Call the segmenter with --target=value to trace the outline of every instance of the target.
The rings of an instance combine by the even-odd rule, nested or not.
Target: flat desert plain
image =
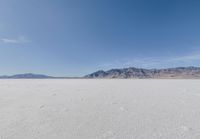
[[[18,80],[0,80],[0,138],[3,139],[200,139],[200,80],[156,80],[158,79],[148,80],[120,79],[60,79],[42,79],[44,80],[30,79]]]

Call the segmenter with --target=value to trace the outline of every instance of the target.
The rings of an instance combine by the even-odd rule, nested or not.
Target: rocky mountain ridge
[[[200,80],[200,67],[179,67],[175,68],[157,69],[147,69],[131,67],[129,68],[117,69],[113,69],[106,71],[100,70],[91,74],[85,76],[85,78],[122,78],[136,78],[140,79],[151,78],[181,78],[195,78],[193,79],[199,78]]]

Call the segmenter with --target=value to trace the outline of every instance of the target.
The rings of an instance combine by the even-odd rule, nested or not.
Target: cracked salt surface
[[[123,139],[183,139],[200,139],[200,99],[199,95],[200,85],[200,80],[113,80],[71,80],[0,80],[0,138],[4,139],[14,139],[18,138],[23,139],[41,139],[45,138],[52,139],[56,138],[63,139],[69,138],[72,139]]]

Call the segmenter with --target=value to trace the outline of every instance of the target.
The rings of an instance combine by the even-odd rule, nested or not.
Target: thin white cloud
[[[26,43],[30,42],[30,40],[23,36],[20,36],[16,38],[1,38],[1,40],[3,43],[12,44],[19,44]]]
[[[172,58],[171,60],[174,61],[187,61],[196,60],[200,60],[200,54],[191,54],[189,55],[181,56]]]
[[[196,66],[200,65],[200,62],[197,61],[200,61],[200,53],[191,53],[189,54],[177,56],[165,57],[150,57],[144,58],[140,57],[125,59],[116,60],[112,62],[104,63],[99,65],[99,68],[102,69],[120,68],[133,67],[150,68],[164,68],[168,67],[185,66]]]

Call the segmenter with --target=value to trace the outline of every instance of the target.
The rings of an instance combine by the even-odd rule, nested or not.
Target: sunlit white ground
[[[0,139],[105,139],[180,139],[200,139],[200,80],[126,80],[104,79],[96,80],[90,79],[48,80],[0,80]]]

